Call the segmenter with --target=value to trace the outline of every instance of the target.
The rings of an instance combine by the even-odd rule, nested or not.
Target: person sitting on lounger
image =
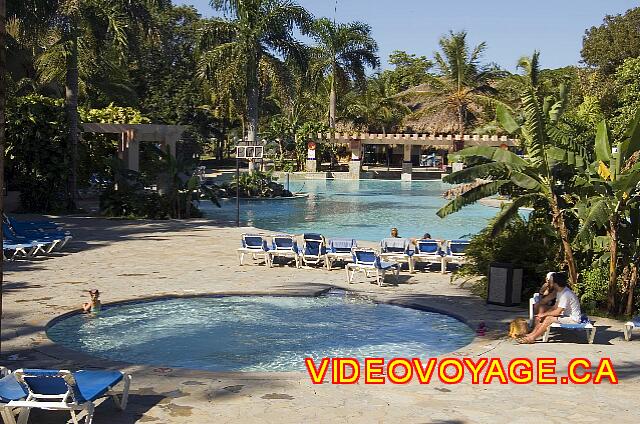
[[[390,237],[393,238],[399,238],[398,229],[394,227],[395,228],[391,228]]]
[[[518,343],[525,344],[533,344],[538,337],[542,336],[549,326],[556,322],[564,324],[573,324],[580,323],[581,319],[581,311],[578,297],[567,286],[567,276],[563,273],[553,273],[550,277],[549,288],[557,293],[555,297],[555,305],[543,312],[538,312],[535,316],[535,326],[533,330],[524,337],[518,339]]]
[[[100,294],[99,290],[95,289],[90,291],[90,301],[83,303],[82,309],[86,313],[96,313],[100,311],[102,306],[99,298]]]
[[[555,273],[556,272],[550,272],[546,275],[544,284],[541,287],[538,292],[541,297],[538,303],[534,304],[534,313],[536,314],[545,312],[553,307],[555,303],[556,299],[557,291],[552,286],[551,282]]]

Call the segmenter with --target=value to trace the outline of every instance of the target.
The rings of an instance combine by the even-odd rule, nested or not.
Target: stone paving
[[[120,413],[109,399],[97,408],[94,424],[149,423],[301,423],[314,422],[396,423],[461,423],[598,422],[611,419],[618,423],[637,422],[640,417],[640,335],[630,342],[622,340],[622,322],[597,318],[598,331],[594,345],[587,345],[583,334],[556,333],[550,342],[521,347],[505,337],[510,319],[527,314],[524,310],[487,305],[466,289],[450,282],[451,275],[434,272],[403,273],[397,286],[379,287],[359,279],[357,284],[347,285],[344,270],[304,269],[282,266],[271,268],[255,264],[238,267],[235,250],[241,233],[256,229],[227,227],[203,220],[150,222],[112,220],[84,217],[69,217],[57,220],[73,231],[75,238],[65,252],[27,262],[18,261],[5,265],[4,312],[2,323],[2,364],[10,368],[39,367],[75,369],[111,367],[125,370],[134,376],[128,410]],[[399,303],[451,313],[474,327],[485,320],[490,331],[450,357],[500,357],[506,363],[515,357],[557,357],[559,375],[566,374],[566,365],[571,357],[611,358],[620,378],[620,384],[580,385],[474,385],[468,380],[453,386],[434,381],[430,384],[384,385],[313,385],[305,373],[257,373],[207,372],[108,362],[65,349],[49,341],[44,332],[46,324],[53,318],[78,308],[87,295],[82,290],[100,288],[104,303],[152,297],[225,293],[294,294],[315,294],[332,286],[349,289],[382,301]],[[41,424],[64,423],[67,418],[64,413],[34,411],[29,422]]]

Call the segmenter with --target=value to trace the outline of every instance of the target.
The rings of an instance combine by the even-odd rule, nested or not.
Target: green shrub
[[[283,197],[291,197],[292,193],[284,188],[284,186],[274,181],[271,173],[266,173],[258,171],[240,173],[239,180],[234,177],[230,184],[221,187],[228,196],[235,196],[237,186],[239,186],[239,193],[240,197],[260,197],[264,198]]]
[[[559,239],[550,227],[546,216],[532,212],[528,220],[516,217],[498,236],[493,236],[489,229],[485,229],[472,238],[466,253],[468,262],[457,271],[455,279],[480,277],[478,281],[472,288],[475,293],[482,296],[486,296],[486,288],[490,264],[494,262],[510,263],[523,269],[523,299],[527,298],[537,290],[544,280],[545,275],[549,270],[558,270]]]
[[[30,95],[11,99],[7,106],[6,123],[6,138],[7,177],[10,189],[20,190],[21,208],[26,211],[35,212],[58,212],[66,208],[67,186],[70,166],[68,142],[66,138],[67,128],[62,101],[38,95]]]
[[[150,219],[169,219],[168,207],[165,199],[156,192],[149,190],[115,189],[112,187],[103,192],[100,199],[100,204],[101,214],[108,217],[117,217],[135,219],[141,218]]]
[[[594,265],[592,267],[582,272],[580,280],[575,288],[576,292],[580,299],[581,307],[585,312],[590,313],[596,312],[599,308],[606,308],[608,286],[609,282],[609,270],[608,266]]]

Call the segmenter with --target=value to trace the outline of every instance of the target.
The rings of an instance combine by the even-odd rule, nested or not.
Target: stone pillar
[[[412,163],[411,158],[412,144],[404,144],[403,149],[403,158],[401,178],[402,181],[412,181]]]
[[[134,171],[139,172],[139,141],[135,139],[135,134],[134,130],[128,130],[126,134],[128,139],[127,146],[127,165],[128,169]]]
[[[306,172],[317,172],[318,168],[316,154],[316,143],[312,141],[308,141],[308,146],[307,157],[305,169]]]
[[[361,159],[360,155],[361,149],[361,144],[360,140],[350,140],[351,159],[349,165],[349,173],[352,174],[352,178],[356,179],[360,179],[361,165]]]

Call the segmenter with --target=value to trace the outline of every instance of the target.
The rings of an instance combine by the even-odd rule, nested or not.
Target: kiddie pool
[[[51,340],[68,348],[102,358],[131,363],[217,371],[297,371],[305,369],[304,358],[341,357],[380,357],[388,359],[396,357],[431,357],[459,349],[472,341],[475,334],[466,324],[448,315],[371,301],[346,292],[334,290],[317,297],[281,296],[228,296],[175,298],[123,304],[106,308],[96,316],[79,314],[55,320],[46,331]]]

